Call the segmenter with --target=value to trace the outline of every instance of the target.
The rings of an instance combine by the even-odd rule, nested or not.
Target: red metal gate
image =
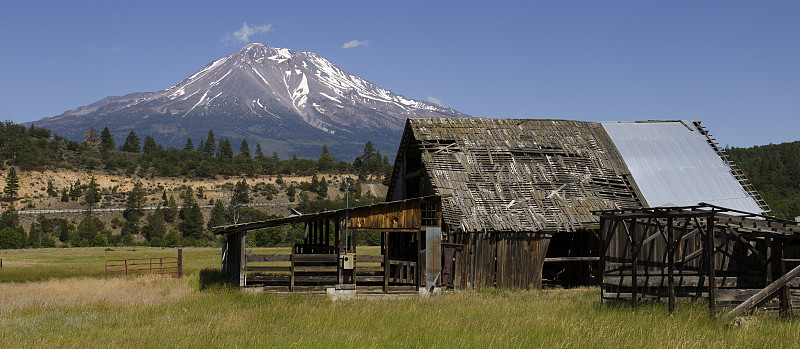
[[[151,274],[178,277],[182,276],[182,251],[179,250],[178,257],[158,257],[142,258],[124,259],[108,260],[105,265],[106,277],[110,277],[134,275],[149,275]]]

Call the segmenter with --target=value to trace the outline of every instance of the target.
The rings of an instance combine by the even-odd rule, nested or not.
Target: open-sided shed
[[[385,292],[417,289],[433,282],[439,271],[439,239],[435,239],[436,233],[441,231],[441,202],[439,197],[431,196],[390,202],[355,208],[296,215],[279,219],[217,227],[214,232],[225,237],[223,249],[223,271],[233,282],[243,286],[262,286],[284,291],[307,290],[317,290],[345,285],[358,286],[362,291],[373,290]],[[300,226],[304,231],[302,240],[292,242],[290,254],[249,254],[244,243],[247,232],[266,228]],[[381,246],[379,254],[359,253],[354,242],[357,235],[364,232],[381,232]],[[438,263],[425,263],[433,259]]]

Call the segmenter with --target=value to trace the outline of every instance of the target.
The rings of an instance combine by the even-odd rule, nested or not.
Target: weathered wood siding
[[[549,238],[539,233],[521,232],[523,233],[460,233],[450,235],[448,239],[450,243],[460,244],[464,246],[463,250],[456,253],[454,284],[455,288],[490,287],[513,288],[540,288],[542,283],[541,271],[549,242]]]

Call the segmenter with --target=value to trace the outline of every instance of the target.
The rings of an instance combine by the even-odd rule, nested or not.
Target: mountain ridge
[[[274,151],[284,156],[295,154],[302,157],[318,156],[323,144],[327,144],[334,156],[345,159],[360,153],[366,141],[372,141],[378,149],[389,155],[395,151],[406,119],[410,117],[469,117],[458,111],[428,102],[405,98],[344,70],[313,52],[274,48],[258,43],[250,43],[231,55],[213,61],[172,87],[156,92],[137,92],[121,96],[110,96],[55,116],[28,123],[47,128],[70,139],[82,139],[83,132],[91,128],[109,127],[119,142],[132,130],[141,136],[150,135],[159,142],[169,146],[182,147],[189,136],[197,143],[211,128],[218,137],[235,141],[245,139],[252,144],[260,142],[266,151]]]

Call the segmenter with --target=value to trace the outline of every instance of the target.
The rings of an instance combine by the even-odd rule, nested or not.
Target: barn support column
[[[706,216],[706,236],[705,249],[707,262],[708,284],[709,311],[712,318],[716,312],[716,290],[715,267],[715,262],[714,255],[715,251],[714,232],[714,215]]]

